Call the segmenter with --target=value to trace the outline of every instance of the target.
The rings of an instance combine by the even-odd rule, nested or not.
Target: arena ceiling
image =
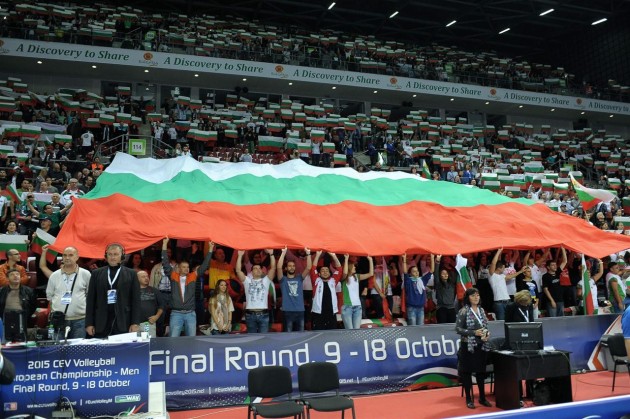
[[[625,25],[630,17],[630,0],[336,0],[333,8],[329,9],[333,0],[156,0],[139,0],[123,3],[146,10],[157,9],[162,11],[177,10],[181,13],[204,13],[223,17],[230,15],[285,26],[292,26],[314,31],[332,30],[363,35],[374,35],[380,39],[412,42],[423,46],[433,42],[443,45],[453,45],[472,51],[483,51],[494,50],[505,53],[509,56],[520,56],[527,59],[535,59],[537,55],[548,54],[570,42],[575,34],[583,34],[589,31],[605,31],[618,24]],[[591,23],[601,19],[608,19],[603,23],[595,26]],[[555,10],[543,16],[539,15],[550,9]],[[499,34],[505,28],[511,28],[507,33]],[[448,23],[456,20],[449,28]],[[395,11],[399,13],[390,18]]]

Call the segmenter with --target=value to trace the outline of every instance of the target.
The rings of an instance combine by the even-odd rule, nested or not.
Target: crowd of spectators
[[[551,93],[593,97],[611,100],[629,101],[628,88],[611,79],[604,87],[578,80],[563,68],[502,57],[493,52],[472,52],[434,44],[421,46],[381,40],[373,36],[365,36],[326,30],[316,33],[297,27],[282,27],[236,18],[218,19],[213,16],[172,13],[147,13],[129,6],[95,5],[89,8],[41,6],[9,2],[7,10],[2,12],[7,19],[0,20],[0,36],[169,52],[216,57],[279,63],[401,76]]]
[[[214,157],[234,161],[281,162],[295,157],[320,167],[350,166],[358,170],[402,170],[439,180],[492,189],[513,198],[522,197],[543,201],[553,208],[576,217],[583,217],[601,229],[625,233],[625,216],[630,205],[626,181],[628,148],[620,137],[588,129],[568,131],[542,126],[539,130],[523,123],[499,127],[475,127],[465,120],[441,119],[418,109],[399,121],[390,121],[387,110],[374,109],[367,115],[339,116],[330,107],[304,106],[296,102],[260,103],[239,97],[222,106],[178,97],[166,102],[162,113],[150,113],[139,105],[144,100],[120,93],[111,104],[78,90],[67,96],[29,95],[33,102],[17,102],[16,110],[3,110],[0,167],[0,186],[11,199],[2,199],[0,212],[7,234],[25,234],[31,241],[37,227],[55,235],[72,209],[72,199],[91,191],[104,168],[94,151],[112,136],[134,134],[122,123],[89,125],[96,112],[118,118],[123,113],[140,126],[148,120],[153,137],[171,145],[171,156]],[[432,256],[408,255],[406,263],[399,254],[374,261],[372,268],[369,258],[320,254],[311,263],[318,270],[303,281],[305,327],[312,327],[313,288],[332,281],[342,285],[333,291],[342,297],[344,286],[352,288],[350,301],[329,302],[341,315],[344,306],[361,310],[362,319],[401,318],[409,314],[403,293],[405,280],[426,284],[426,298],[411,323],[415,323],[422,311],[427,322],[450,321],[456,307],[454,257],[445,256],[435,263]],[[247,312],[245,279],[256,265],[262,270],[252,280],[259,280],[276,256],[284,254],[288,265],[292,261],[297,273],[305,271],[310,251],[249,251],[240,265],[237,250],[217,246],[207,272],[195,284],[195,305],[199,329],[225,331],[225,319],[213,322],[222,328],[200,328],[213,323],[212,307],[230,307],[225,293],[230,297],[234,320],[231,332],[246,328],[240,321]],[[514,275],[514,283],[507,293],[530,281],[527,273],[528,267],[537,285],[531,296],[565,304],[567,314],[579,312],[579,255],[569,252],[565,263],[560,249],[542,249],[527,256],[517,251],[499,252],[493,271],[503,265],[502,275]],[[594,269],[592,278],[606,278],[598,284],[603,306],[618,310],[625,304],[625,278],[619,264],[628,255],[612,255],[604,261],[612,274],[601,275]],[[584,212],[568,179],[570,172],[582,181],[583,172],[597,187],[617,189],[617,199]],[[130,256],[128,266],[138,272],[151,270],[148,284],[162,293],[168,302],[167,289],[156,246]],[[495,302],[488,266],[494,260],[491,253],[468,255],[471,277],[482,294],[482,304]],[[173,239],[168,264],[175,273],[182,262],[189,263],[191,273],[202,263],[205,244]],[[272,275],[273,287],[266,310],[273,329],[280,331],[282,322],[283,275]],[[559,262],[558,282],[547,296],[543,280],[544,265],[551,261]],[[63,139],[47,134],[30,135],[27,127],[37,122],[56,127]],[[213,299],[220,280],[225,283],[221,306]],[[155,333],[166,334],[165,309]],[[81,260],[80,265],[93,270],[101,262]],[[545,301],[538,306],[540,313],[548,314]],[[608,285],[615,274],[620,288]],[[37,284],[44,288],[47,279],[41,276]],[[336,328],[337,320],[323,323]],[[7,191],[12,184],[16,195]]]
[[[622,139],[599,132],[533,132],[530,126],[521,124],[478,135],[463,121],[438,121],[417,110],[406,119],[383,125],[383,118],[356,116],[345,119],[326,112],[319,116],[336,126],[297,130],[294,136],[292,121],[283,120],[281,111],[268,118],[252,114],[252,120],[232,125],[234,135],[227,136],[221,122],[200,118],[205,109],[193,110],[177,103],[169,112],[174,120],[167,124],[153,123],[154,135],[161,129],[167,132],[182,118],[202,129],[224,131],[213,141],[192,141],[194,151],[190,150],[188,134],[191,128],[177,130],[174,139],[164,139],[180,146],[181,154],[199,158],[230,149],[229,159],[245,161],[247,156],[268,155],[276,162],[296,157],[318,166],[350,166],[360,170],[403,170],[432,176],[435,180],[465,183],[477,187],[487,187],[487,176],[502,173],[513,180],[511,188],[500,186],[498,192],[513,197],[525,197],[546,202],[551,206],[576,217],[585,217],[597,227],[608,230],[625,230],[614,221],[625,214],[623,203],[627,195],[625,180],[625,159],[614,167],[619,180],[617,200],[599,205],[590,211],[583,211],[572,187],[560,188],[569,171],[564,164],[579,165],[590,172],[600,187],[610,187],[606,163],[602,168],[596,164],[599,160],[609,162],[611,156],[628,154]],[[71,209],[72,198],[90,191],[104,168],[91,149],[102,140],[104,126],[90,131],[82,125],[84,118],[63,127],[73,140],[61,146],[48,144],[41,138],[16,137],[4,130],[1,143],[30,155],[22,164],[6,156],[0,163],[0,185],[4,190],[15,180],[24,202],[3,201],[2,215],[9,234],[23,233],[31,237],[35,229],[44,227],[54,235]],[[409,302],[405,302],[405,280],[424,283],[427,290],[421,311],[426,322],[450,322],[457,306],[455,259],[444,255],[436,264],[431,256],[409,255],[405,262],[400,255],[380,258],[369,268],[369,259],[345,255],[336,260],[336,255],[321,254],[314,264],[318,272],[303,281],[305,328],[312,328],[312,290],[318,280],[339,282],[334,297],[341,298],[345,281],[352,277],[358,282],[357,295],[359,303],[341,300],[335,305],[341,314],[344,306],[361,307],[361,319],[388,319],[393,322],[410,316]],[[225,320],[212,319],[213,308],[233,307],[231,331],[243,331],[247,327],[240,320],[247,314],[246,289],[236,270],[238,254],[234,249],[216,247],[209,269],[200,278],[195,288],[197,323],[202,333],[225,332]],[[542,249],[529,255],[516,251],[502,252],[494,265],[505,266],[502,275],[514,275],[513,283],[508,281],[510,296],[531,282],[528,271],[532,271],[536,288],[530,287],[538,302],[538,313],[548,314],[543,274],[548,261],[560,261],[561,250]],[[565,304],[567,314],[579,313],[579,264],[581,256],[568,251],[568,259],[558,273],[559,285],[548,285],[555,305]],[[612,275],[592,275],[599,280],[601,304],[605,309],[619,309],[625,300],[625,276],[618,266],[628,256],[612,255],[605,260]],[[128,266],[140,274],[142,280],[162,293],[166,302],[170,289],[164,280],[157,245],[129,256]],[[310,257],[306,251],[272,251],[245,251],[241,271],[246,278],[257,264],[265,272],[273,255],[285,254],[286,262],[293,262],[294,272],[302,272]],[[488,267],[494,257],[488,252],[468,256],[471,277],[482,294],[482,305],[495,301]],[[168,262],[175,273],[183,260],[196,270],[204,256],[204,244],[185,240],[172,240]],[[275,285],[266,309],[272,330],[282,330],[283,314],[283,274],[269,280]],[[259,152],[265,137],[278,138],[280,146],[276,152]],[[167,309],[155,321],[157,335],[167,334]],[[347,153],[350,148],[362,156],[377,157],[364,165]],[[217,284],[226,288],[222,295],[223,306],[213,300]],[[619,276],[623,293],[608,284],[615,273]],[[528,169],[541,168],[538,177],[526,178]],[[80,266],[95,268],[100,262],[80,260]],[[91,145],[84,145],[82,138],[88,132],[94,137]],[[50,194],[50,202],[34,203],[43,194]],[[308,141],[307,150],[290,147]],[[551,188],[543,180],[546,175],[555,181]],[[322,133],[321,141],[313,141],[318,130]],[[345,159],[336,163],[335,154],[341,154]],[[69,121],[81,116],[69,112]],[[555,135],[560,135],[561,140],[548,143]],[[424,129],[424,120],[430,120],[429,129]],[[325,150],[325,144],[332,144],[333,150]],[[487,305],[487,311],[496,314],[493,307]],[[411,323],[417,324],[417,309]],[[313,151],[317,148],[321,152],[317,159]],[[46,283],[44,278],[38,284],[42,288]],[[219,322],[223,328],[212,327]]]

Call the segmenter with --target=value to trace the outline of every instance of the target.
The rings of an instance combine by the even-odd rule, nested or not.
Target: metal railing
[[[99,144],[96,149],[95,156],[98,156],[104,164],[110,163],[113,156],[118,152],[130,153],[129,144],[131,139],[145,139],[145,154],[137,157],[142,157],[165,158],[173,155],[173,147],[161,141],[156,139],[149,135],[136,135],[122,134]]]

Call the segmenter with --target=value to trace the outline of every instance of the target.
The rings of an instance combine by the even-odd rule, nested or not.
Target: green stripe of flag
[[[27,249],[27,244],[28,236],[24,235],[12,235],[2,234],[0,237],[0,258],[4,259],[6,255],[6,251],[12,249],[16,249],[21,255],[22,260],[26,261]]]

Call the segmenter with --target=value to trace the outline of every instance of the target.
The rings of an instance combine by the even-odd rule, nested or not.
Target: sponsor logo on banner
[[[490,99],[497,100],[501,100],[501,98],[498,94],[497,96],[497,90],[494,88],[490,88],[488,98]]]
[[[389,80],[389,82],[388,87],[393,88],[397,90],[401,90],[402,88],[398,83],[398,79],[395,77],[391,77]]]
[[[148,65],[154,67],[158,66],[158,62],[153,60],[154,55],[150,52],[145,52],[143,55],[143,60],[139,60],[140,65],[141,64]]]
[[[284,67],[281,65],[277,65],[274,67],[274,71],[271,75],[278,76],[283,79],[288,77],[288,76],[284,71]]]
[[[586,107],[585,103],[584,105],[584,100],[581,98],[576,98],[575,102],[578,108],[581,109],[585,109]]]
[[[141,400],[141,395],[139,394],[134,394],[132,395],[119,395],[115,396],[115,403],[121,403],[140,402]]]

